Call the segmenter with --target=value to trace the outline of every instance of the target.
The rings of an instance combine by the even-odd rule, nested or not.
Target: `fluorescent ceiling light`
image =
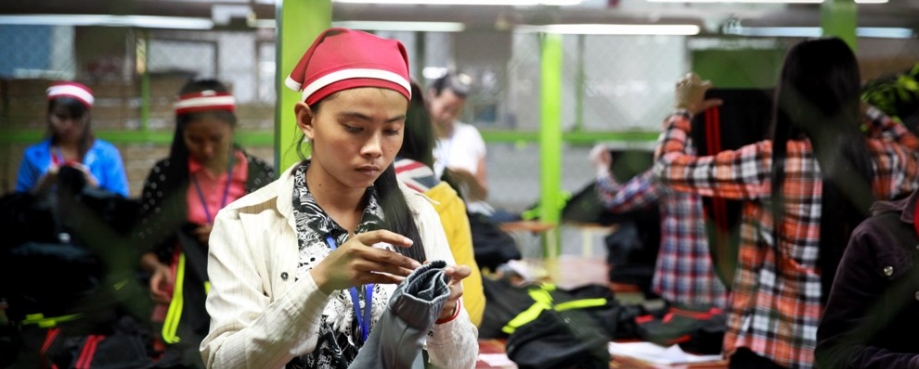
[[[338,21],[331,24],[334,26],[368,31],[406,31],[429,32],[461,32],[465,30],[465,24],[457,22],[410,22],[388,21]]]
[[[722,32],[725,34],[729,34],[746,36],[769,37],[821,37],[824,31],[819,27],[729,27]],[[903,28],[881,27],[858,27],[856,30],[856,36],[860,37],[877,38],[911,38],[915,35],[911,29]]]
[[[50,15],[0,15],[0,24],[7,25],[49,25],[72,26],[104,26],[175,29],[206,30],[212,29],[214,25],[212,20],[201,18],[153,16],[128,16],[106,15],[78,15],[64,14]]]
[[[818,4],[823,2],[825,0],[645,0],[649,2],[666,2],[689,3],[784,3],[807,4]],[[855,0],[856,3],[861,4],[878,4],[887,3],[889,0]]]
[[[381,4],[394,5],[492,5],[515,6],[530,6],[543,5],[554,6],[575,5],[580,4],[583,0],[333,0],[334,2],[345,3]]]
[[[645,24],[552,24],[548,25],[523,25],[515,27],[515,31],[531,33],[573,34],[598,35],[695,35],[700,33],[700,27],[696,25],[684,24],[667,25]]]

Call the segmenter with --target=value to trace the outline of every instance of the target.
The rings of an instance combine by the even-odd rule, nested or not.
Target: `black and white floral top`
[[[287,369],[345,369],[354,358],[362,345],[360,328],[355,316],[352,301],[348,290],[340,290],[334,292],[322,315],[316,349],[309,353],[295,359],[287,365]],[[296,276],[298,280],[302,278],[332,251],[326,240],[330,234],[335,240],[336,245],[342,245],[348,240],[349,232],[338,224],[318,205],[308,189],[305,178],[310,162],[306,161],[295,170],[292,201],[299,249],[299,261]],[[383,226],[384,214],[378,202],[378,195],[373,187],[368,187],[366,194],[366,207],[354,234],[362,233],[379,229]],[[378,284],[373,286],[372,301],[372,323],[377,321],[382,314],[396,285],[382,285]],[[360,300],[363,305],[364,289],[358,288]]]

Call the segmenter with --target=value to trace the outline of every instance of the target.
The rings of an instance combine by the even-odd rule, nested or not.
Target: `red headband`
[[[74,82],[57,82],[47,89],[47,96],[49,100],[64,97],[73,98],[78,100],[88,108],[91,108],[94,102],[94,97],[91,90],[86,86],[82,84]]]
[[[216,92],[212,90],[206,90],[204,91],[191,93],[180,96],[178,100],[174,105],[175,114],[186,114],[196,112],[206,111],[223,110],[231,112],[235,112],[235,99],[229,92]]]
[[[330,28],[319,35],[298,63],[285,82],[286,86],[295,91],[302,91],[302,98],[306,103],[311,105],[334,93],[348,89],[363,87],[377,87],[395,90],[410,100],[411,92],[408,58],[405,48],[399,41],[383,38],[364,32],[341,28]]]

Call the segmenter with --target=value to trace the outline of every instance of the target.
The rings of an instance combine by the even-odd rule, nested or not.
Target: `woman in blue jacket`
[[[43,192],[49,190],[54,182],[59,168],[63,166],[70,166],[80,169],[85,175],[88,183],[104,190],[126,196],[128,192],[127,180],[121,157],[117,148],[112,144],[96,138],[91,130],[90,113],[94,100],[91,90],[84,85],[72,82],[62,82],[52,85],[47,91],[48,101],[48,138],[26,149],[19,170],[15,189],[20,192]]]

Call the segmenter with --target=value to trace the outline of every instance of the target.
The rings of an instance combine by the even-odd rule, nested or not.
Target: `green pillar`
[[[275,124],[275,163],[278,171],[283,171],[299,160],[295,145],[302,135],[296,125],[294,106],[301,98],[301,94],[285,87],[284,81],[315,38],[323,31],[331,26],[332,6],[331,0],[278,0],[276,8],[277,32],[276,63],[276,88],[277,94]]]
[[[835,36],[841,38],[851,47],[853,51],[857,50],[857,38],[856,34],[857,22],[857,6],[854,0],[824,0],[821,6],[821,25],[824,36]]]
[[[545,34],[542,40],[541,71],[541,121],[539,137],[541,169],[540,173],[541,193],[541,212],[540,217],[543,222],[559,224],[561,210],[559,206],[561,191],[561,163],[563,134],[561,120],[561,102],[563,57],[562,36],[555,34]],[[558,227],[546,233],[544,248],[546,259],[555,259],[559,254],[559,229]]]

